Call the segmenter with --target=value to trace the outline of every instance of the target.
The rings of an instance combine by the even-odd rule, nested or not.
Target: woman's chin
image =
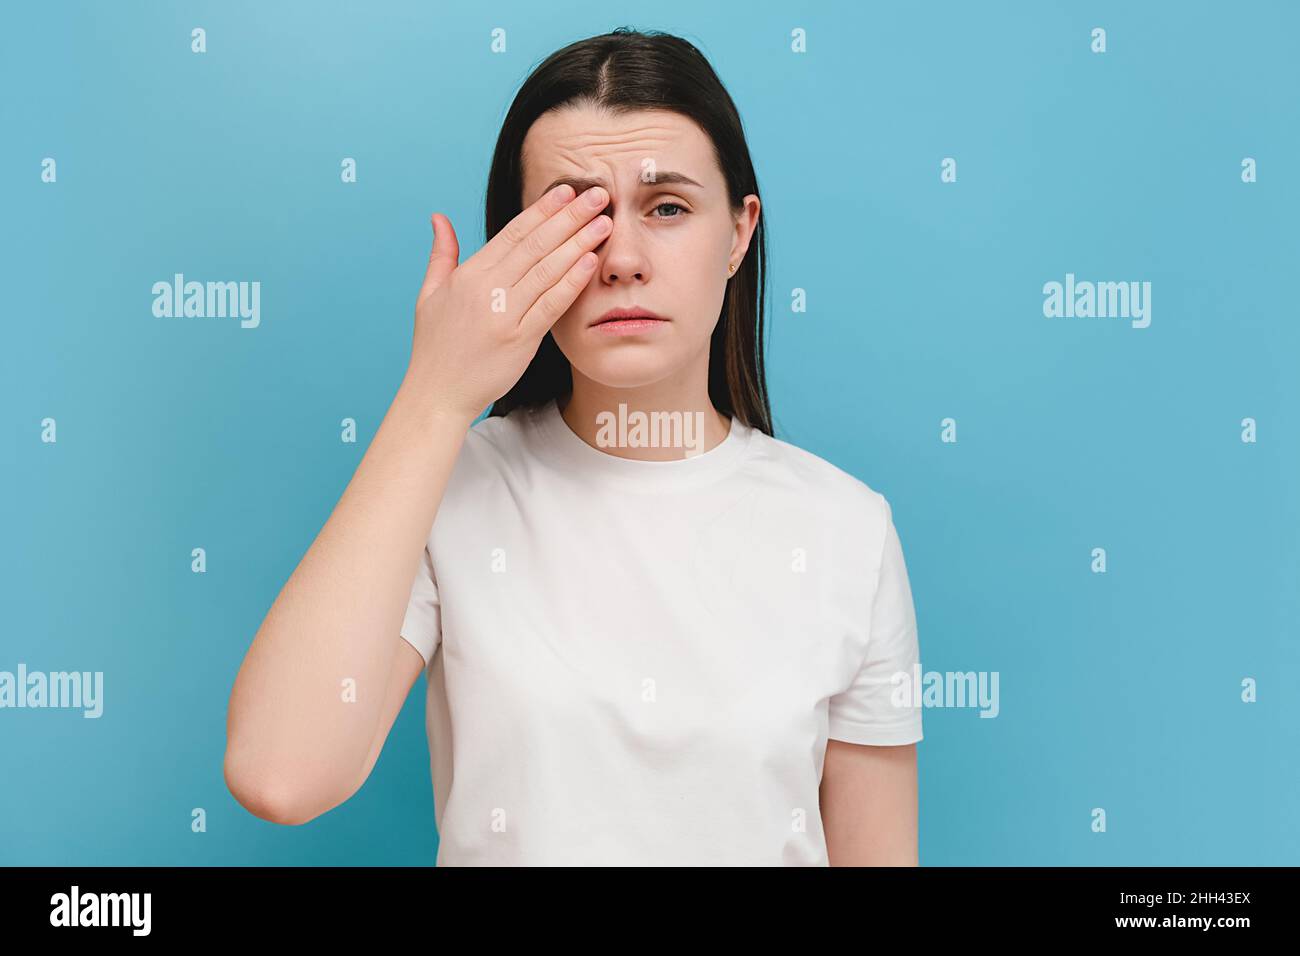
[[[674,364],[658,349],[619,347],[599,350],[600,354],[586,354],[570,359],[575,369],[586,378],[607,388],[630,389],[646,386],[663,380],[676,370]]]

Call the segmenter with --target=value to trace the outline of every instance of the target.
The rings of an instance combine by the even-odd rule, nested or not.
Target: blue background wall
[[[920,754],[922,864],[1276,864],[1300,862],[1300,713],[1295,684],[1300,655],[1300,335],[1294,286],[1300,196],[1300,13],[1292,3],[665,3],[624,3],[259,3],[6,4],[1,42],[3,238],[3,669],[104,671],[104,716],[94,721],[68,710],[0,710],[0,862],[31,864],[433,863],[436,845],[419,680],[372,776],[355,798],[303,828],[279,827],[253,818],[226,792],[221,769],[230,685],[258,624],[346,486],[406,367],[414,301],[430,248],[429,213],[449,214],[467,257],[481,245],[486,168],[504,110],[529,69],[558,46],[623,24],[684,34],[711,59],[745,117],[772,244],[770,377],[780,436],[835,462],[889,497],[908,559],[926,670],[999,672],[1000,715],[928,708]],[[179,271],[194,279],[261,281],[261,323],[154,317],[151,286]],[[1043,317],[1043,283],[1081,279],[1152,282],[1152,321]],[[342,418],[359,422],[357,444],[339,441]],[[340,182],[342,158],[357,158],[358,182]],[[207,549],[207,573],[191,573],[191,548]],[[58,419],[58,443],[41,442],[43,418]],[[191,53],[191,28],[207,30],[207,53]],[[192,808],[207,810],[207,833],[191,833]],[[507,53],[491,53],[491,30],[507,30]],[[940,182],[943,158],[957,159],[958,181]],[[1092,28],[1107,29],[1107,52],[1091,52]],[[43,158],[57,159],[57,183],[41,182]],[[1258,702],[1241,701],[1242,679],[1258,681]],[[1242,182],[1243,158],[1258,161],[1258,182]],[[793,29],[807,30],[807,53],[791,52]],[[1092,808],[1107,810],[1107,832],[1092,832]],[[1107,573],[1092,573],[1095,547],[1107,549]],[[806,289],[808,311],[791,311],[793,289]],[[1241,441],[1245,417],[1257,420],[1257,442]],[[950,416],[959,440],[939,440]]]

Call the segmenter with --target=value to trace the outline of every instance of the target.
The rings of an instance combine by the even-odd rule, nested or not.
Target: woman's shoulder
[[[854,514],[874,523],[889,515],[890,506],[887,498],[870,483],[824,457],[789,441],[756,431],[754,436],[757,446],[757,459],[766,463],[771,471],[781,475],[781,482],[788,492],[843,514]]]
[[[463,459],[470,468],[498,468],[524,454],[534,414],[530,409],[521,407],[513,410],[507,415],[488,415],[473,424],[467,433],[458,463]]]

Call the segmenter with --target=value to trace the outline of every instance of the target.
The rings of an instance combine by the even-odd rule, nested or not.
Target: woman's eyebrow
[[[609,191],[609,186],[603,178],[597,177],[559,177],[552,182],[541,192],[544,196],[557,186],[566,183],[574,188],[575,194],[579,194],[591,187],[599,185]],[[674,184],[688,185],[703,188],[702,184],[680,172],[670,171],[657,171],[653,181],[639,181],[638,185],[644,188]]]

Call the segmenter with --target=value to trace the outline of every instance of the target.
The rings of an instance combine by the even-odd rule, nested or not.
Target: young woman
[[[417,304],[410,362],[393,402],[344,495],[261,625],[232,690],[225,771],[232,794],[258,817],[303,824],[348,799],[367,778],[413,682],[424,671],[440,865],[914,865],[917,861],[916,742],[922,738],[920,709],[894,697],[919,657],[915,617],[901,546],[885,497],[822,459],[773,437],[762,363],[765,244],[755,175],[735,106],[702,54],[679,37],[621,30],[566,46],[542,63],[521,87],[501,130],[487,186],[487,245],[462,263],[450,220],[433,216],[434,245]]]

